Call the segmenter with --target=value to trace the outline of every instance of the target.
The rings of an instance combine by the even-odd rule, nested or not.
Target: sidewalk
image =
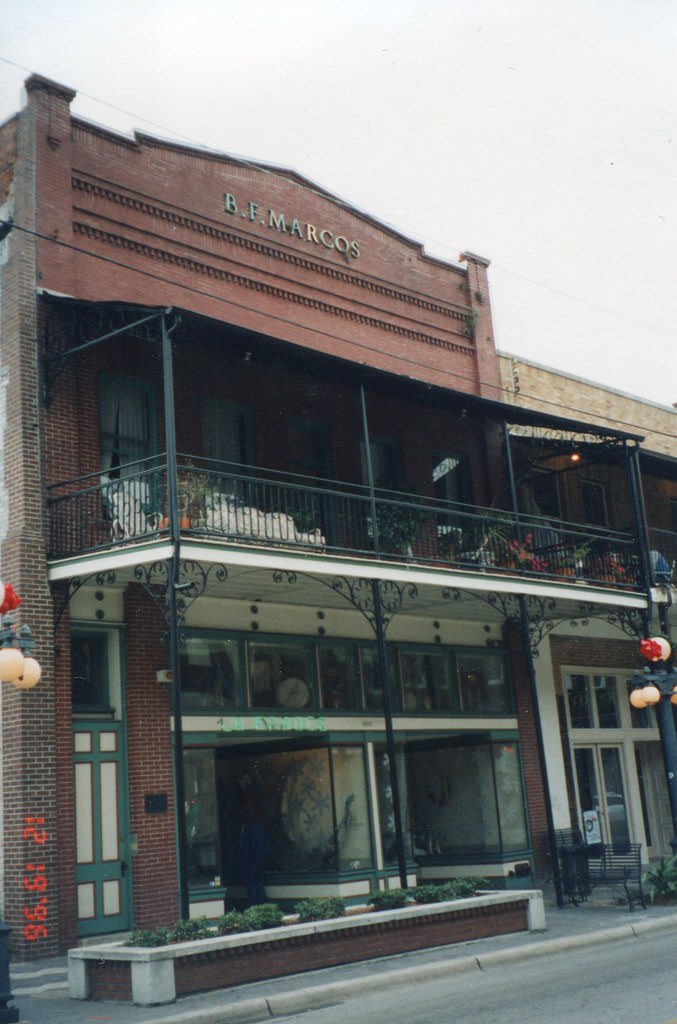
[[[479,970],[496,963],[566,951],[571,948],[634,937],[659,929],[677,931],[677,907],[638,907],[630,913],[625,902],[617,902],[617,893],[598,890],[591,900],[581,905],[560,908],[546,891],[546,932],[517,933],[317,971],[184,998],[163,1007],[141,1007],[123,1003],[71,1000],[68,995],[66,957],[10,967],[14,1006],[18,1008],[22,1024],[189,1024],[247,1024],[346,1000],[363,990],[366,979],[370,989],[415,982],[456,972]]]

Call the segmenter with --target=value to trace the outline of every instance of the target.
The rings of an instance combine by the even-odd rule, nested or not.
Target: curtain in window
[[[125,475],[125,465],[150,455],[150,429],[148,396],[145,390],[116,381],[104,384],[101,389],[100,406],[101,444],[102,467],[108,477],[115,478]]]

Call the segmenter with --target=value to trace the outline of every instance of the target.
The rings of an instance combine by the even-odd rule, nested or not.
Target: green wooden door
[[[130,865],[128,842],[126,786],[122,746],[123,734],[121,723],[109,722],[102,723],[79,723],[74,731],[74,759],[76,830],[77,933],[80,937],[123,931],[130,928],[132,919]]]

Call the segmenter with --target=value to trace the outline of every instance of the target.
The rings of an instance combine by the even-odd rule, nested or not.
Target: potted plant
[[[412,544],[420,534],[426,515],[422,508],[417,503],[418,499],[413,488],[409,486],[404,492],[382,492],[388,499],[387,503],[383,501],[378,502],[376,511],[380,545],[383,550],[390,553],[412,554]]]
[[[212,493],[212,485],[209,475],[196,469],[188,463],[180,475],[178,494],[179,511],[182,528],[204,525],[206,508]]]

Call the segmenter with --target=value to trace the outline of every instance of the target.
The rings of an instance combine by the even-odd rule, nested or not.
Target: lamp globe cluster
[[[30,689],[37,684],[41,676],[41,667],[38,661],[27,654],[34,644],[27,626],[22,627],[17,636],[10,613],[21,605],[21,600],[11,584],[0,583],[0,614],[3,618],[0,630],[0,681],[7,682],[20,689]]]
[[[638,685],[631,692],[629,696],[630,704],[637,709],[642,709],[657,704],[664,697],[668,698],[672,704],[677,705],[677,677],[672,673],[664,672],[660,682],[672,683],[675,679],[675,685],[671,685],[667,691],[659,689],[655,682],[658,678],[649,668],[645,669],[646,685]],[[665,663],[670,659],[672,652],[670,644],[664,637],[653,637],[642,640],[640,644],[640,652],[648,661]]]

